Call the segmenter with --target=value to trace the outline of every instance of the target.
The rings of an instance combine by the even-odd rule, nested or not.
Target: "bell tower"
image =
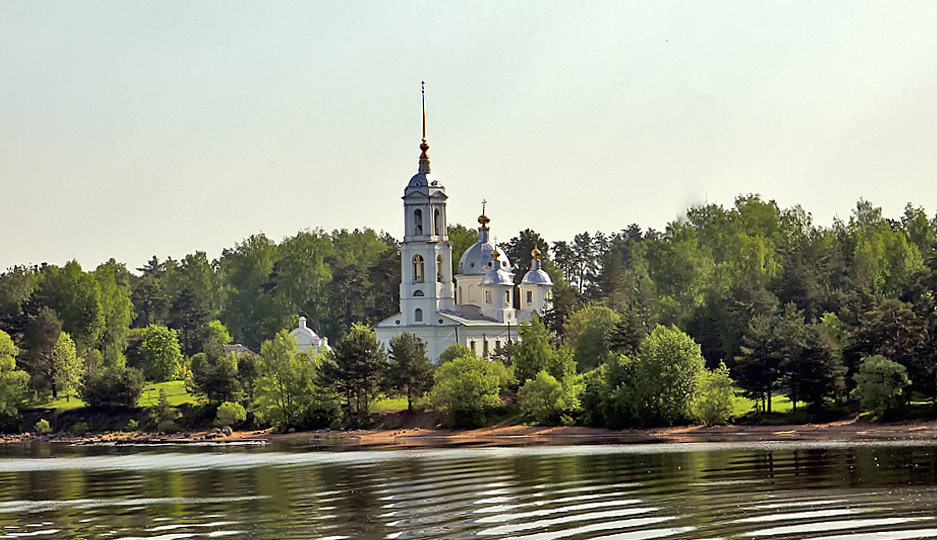
[[[426,133],[425,83],[421,83],[423,118],[423,134],[420,149],[418,172],[410,180],[404,191],[404,230],[401,254],[400,311],[405,325],[438,325],[438,318],[434,314],[440,310],[451,310],[454,306],[452,278],[451,247],[447,230],[445,189],[431,172]]]

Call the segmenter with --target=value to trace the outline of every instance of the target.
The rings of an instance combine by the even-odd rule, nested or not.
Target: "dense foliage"
[[[550,242],[528,228],[502,244],[521,280],[536,247],[554,281],[553,310],[519,331],[522,342],[506,343],[496,352],[497,397],[525,403],[527,417],[549,422],[572,420],[612,426],[679,422],[694,418],[706,422],[724,421],[728,380],[767,414],[780,394],[811,414],[830,408],[859,408],[880,414],[910,401],[928,400],[937,405],[937,222],[911,203],[897,219],[885,218],[875,205],[860,200],[849,217],[819,227],[801,207],[785,208],[748,194],[727,207],[714,204],[695,206],[659,231],[630,225],[612,233],[588,232]],[[75,260],[62,265],[17,266],[0,275],[0,330],[13,341],[0,356],[0,385],[11,389],[0,398],[2,410],[11,415],[26,401],[77,391],[94,405],[135,404],[139,369],[152,381],[186,378],[188,388],[213,404],[227,401],[244,405],[251,421],[293,426],[328,425],[340,421],[339,406],[348,425],[363,424],[378,393],[402,393],[412,400],[428,388],[429,371],[414,342],[383,352],[367,328],[396,311],[400,267],[398,242],[388,235],[364,230],[303,231],[277,242],[257,233],[210,258],[204,251],[162,260],[155,257],[133,271],[113,259],[86,271]],[[257,352],[283,329],[294,327],[300,313],[336,346],[328,359],[286,354],[283,342],[260,356],[223,354],[223,345],[233,341]],[[456,225],[449,228],[456,259],[476,238],[474,229]],[[457,361],[463,368],[471,351],[456,346],[439,358],[443,367]],[[893,378],[877,384],[870,377],[869,356]],[[446,401],[437,367],[433,395],[451,411],[455,401]],[[306,404],[291,397],[311,394],[316,398]],[[487,390],[476,399],[492,404]]]

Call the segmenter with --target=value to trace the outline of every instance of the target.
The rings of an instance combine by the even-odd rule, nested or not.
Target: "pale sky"
[[[685,2],[44,2],[7,0],[0,9],[0,271],[15,264],[80,262],[88,270],[112,256],[134,269],[152,256],[178,258],[200,249],[213,258],[254,232],[278,241],[303,229],[369,227],[402,236],[402,190],[416,170],[420,135],[420,80],[426,80],[430,153],[433,169],[448,190],[450,222],[472,226],[486,198],[493,235],[503,242],[529,226],[553,242],[585,230],[613,232],[632,223],[659,228],[693,204],[709,202],[731,205],[736,195],[755,192],[784,206],[800,203],[823,226],[848,215],[860,197],[871,201],[896,218],[909,200],[935,214],[937,198],[937,2]]]

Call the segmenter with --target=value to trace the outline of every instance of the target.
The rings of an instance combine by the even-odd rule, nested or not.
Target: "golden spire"
[[[498,261],[501,254],[497,247],[494,247],[493,252],[492,250],[492,255],[494,259],[494,261]]]
[[[535,248],[530,252],[533,259],[534,260],[540,260],[541,252],[537,247],[533,247]]]
[[[421,81],[422,118],[422,141],[420,145],[421,152],[419,160],[419,173],[426,174],[430,174],[430,164],[427,152],[429,147],[426,134],[426,118],[425,95],[425,81]]]
[[[487,201],[483,199],[482,204],[482,212],[478,219],[478,223],[482,226],[480,227],[485,230],[489,229],[488,224],[490,220],[485,213],[485,208]]]

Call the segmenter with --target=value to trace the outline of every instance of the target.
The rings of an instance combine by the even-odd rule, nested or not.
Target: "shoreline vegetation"
[[[434,447],[621,444],[748,442],[803,441],[890,441],[937,440],[937,420],[909,422],[868,423],[853,419],[817,424],[689,426],[615,430],[580,426],[500,425],[471,429],[419,428],[352,430],[324,430],[284,432],[273,429],[254,431],[235,431],[229,435],[217,430],[160,435],[144,432],[117,432],[83,435],[26,433],[0,436],[0,443],[9,444],[40,442],[85,446],[105,445],[110,446],[207,445],[255,446],[275,443],[293,446],[345,449],[359,447],[364,449]]]
[[[89,271],[77,264],[16,266],[0,274],[0,431],[83,434],[118,430],[175,433],[218,426],[246,429],[460,428],[513,425],[597,426],[651,434],[656,426],[826,422],[855,417],[885,421],[929,421],[937,416],[937,219],[909,202],[902,217],[887,219],[871,202],[860,200],[849,218],[818,226],[801,206],[783,208],[756,195],[742,195],[729,207],[712,204],[691,207],[661,232],[635,224],[611,233],[583,232],[569,241],[548,241],[529,229],[497,247],[513,264],[516,285],[537,256],[553,282],[551,308],[517,327],[516,340],[454,343],[436,358],[427,358],[425,343],[405,332],[382,344],[372,326],[398,310],[399,285],[411,267],[401,263],[401,243],[390,235],[367,229],[300,232],[279,242],[255,234],[212,259],[200,251],[179,260],[153,258],[134,272],[114,258]],[[434,411],[438,421],[374,424],[380,399],[398,400],[393,410]],[[332,347],[301,348],[289,331],[301,314]],[[447,231],[455,253],[463,252],[479,240],[473,229],[454,224]],[[77,396],[88,409],[81,411],[69,396]]]

